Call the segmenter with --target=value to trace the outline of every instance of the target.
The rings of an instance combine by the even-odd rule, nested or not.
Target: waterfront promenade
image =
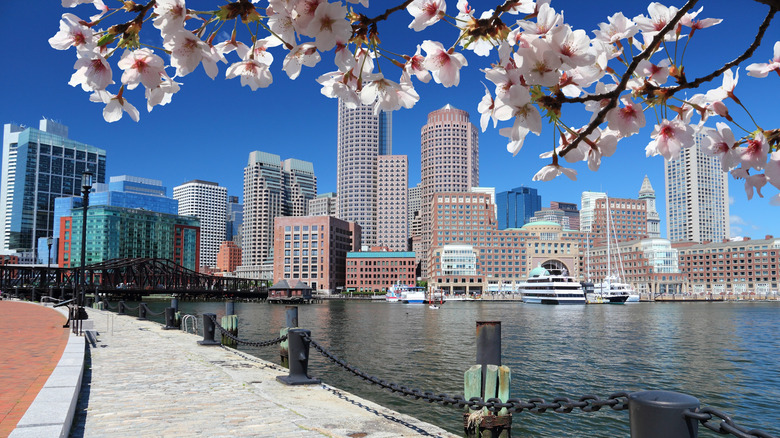
[[[277,376],[286,375],[288,370],[229,348],[199,346],[197,342],[201,337],[175,330],[163,330],[160,324],[87,308],[90,318],[84,326],[93,326],[98,333],[97,345],[88,349],[81,391],[71,434],[75,437],[189,436],[336,437],[453,436],[443,429],[396,412],[327,385],[286,386],[276,380]]]
[[[0,405],[0,437],[8,436],[13,431],[52,373],[59,361],[68,342],[69,330],[61,327],[67,320],[61,313],[53,309],[30,303],[0,300],[0,352]]]

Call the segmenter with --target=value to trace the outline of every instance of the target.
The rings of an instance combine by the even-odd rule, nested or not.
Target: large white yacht
[[[519,285],[519,290],[522,295],[522,299],[524,303],[535,304],[585,304],[586,300],[582,285],[572,277],[568,276],[568,272],[564,270],[563,272],[554,270],[550,271],[542,267],[537,267],[531,271],[527,280]]]

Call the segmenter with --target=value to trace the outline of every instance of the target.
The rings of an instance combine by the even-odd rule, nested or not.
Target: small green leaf
[[[98,46],[101,47],[105,46],[114,42],[116,35],[107,34],[100,38],[98,42]]]

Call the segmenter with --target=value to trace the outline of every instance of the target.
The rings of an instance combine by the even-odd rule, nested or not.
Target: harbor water
[[[311,330],[312,339],[352,365],[382,379],[426,391],[454,395],[463,393],[463,372],[476,362],[475,321],[502,321],[502,363],[512,369],[511,396],[524,399],[539,397],[549,401],[560,395],[574,399],[589,393],[605,398],[614,392],[660,389],[687,393],[699,399],[702,405],[726,411],[738,425],[780,435],[780,337],[777,333],[780,316],[780,303],[754,302],[683,303],[642,303],[622,305],[555,306],[531,305],[514,302],[449,302],[434,311],[426,306],[363,301],[327,301],[323,303],[299,306],[300,327]],[[371,385],[335,366],[312,349],[308,374],[327,383],[457,433],[462,432],[462,411],[400,396]],[[568,414],[521,412],[513,417],[513,435],[534,437],[629,436],[628,412],[605,408],[589,414],[578,410]],[[274,339],[285,324],[285,306],[262,303],[236,303],[235,309],[240,318],[239,338],[255,341]],[[213,313],[224,315],[225,304],[216,302],[180,302],[180,311],[191,314]],[[279,364],[278,347],[255,348],[239,347],[254,355]],[[169,304],[162,301],[148,304],[157,313]],[[701,427],[699,436],[717,436]]]

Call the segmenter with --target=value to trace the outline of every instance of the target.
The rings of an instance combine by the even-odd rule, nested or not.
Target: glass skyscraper
[[[81,191],[81,174],[86,171],[92,172],[96,183],[105,183],[106,155],[105,150],[69,139],[67,126],[45,119],[40,121],[38,129],[9,124],[4,125],[2,160],[2,182],[0,188],[0,204],[3,208],[0,218],[0,249],[30,251],[36,248],[37,241],[53,235],[55,198],[65,196],[79,195]]]
[[[528,187],[521,186],[507,191],[496,193],[496,199],[498,218],[498,229],[519,228],[530,222],[536,211],[542,210],[542,200],[536,189]]]

